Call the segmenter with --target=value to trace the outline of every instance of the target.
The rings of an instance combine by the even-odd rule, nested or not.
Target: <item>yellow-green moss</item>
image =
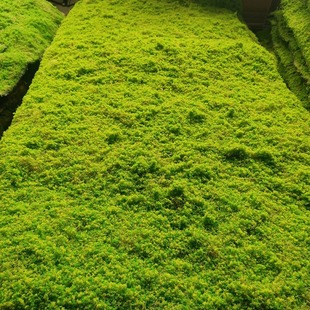
[[[273,57],[257,43],[252,35],[233,12],[169,0],[81,0],[62,24],[51,47],[47,50],[31,87],[11,126],[0,143],[0,194],[1,198],[0,233],[0,307],[18,309],[295,309],[306,309],[309,302],[309,179],[309,116],[296,98],[286,87],[278,73]]]
[[[272,33],[272,37],[274,44],[274,49],[279,61],[279,69],[286,82],[308,109],[310,108],[310,5],[308,0],[298,0],[294,1],[282,0],[280,9],[274,15]]]
[[[46,0],[1,0],[0,5],[0,96],[3,96],[12,90],[26,69],[28,64],[36,61],[40,59],[44,51],[50,43],[62,19],[61,13]]]

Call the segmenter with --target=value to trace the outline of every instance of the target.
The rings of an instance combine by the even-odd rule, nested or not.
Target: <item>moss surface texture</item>
[[[290,88],[303,102],[307,109],[310,109],[310,0],[297,0],[293,1],[287,0],[282,0],[280,9],[274,15],[275,17],[273,21],[272,36],[275,51],[279,61],[279,70]]]
[[[1,0],[0,3],[0,96],[5,96],[11,91],[26,70],[29,63],[33,63],[37,61],[41,58],[44,51],[50,44],[62,19],[62,14],[46,0]]]
[[[274,57],[256,42],[255,38],[231,11],[170,0],[126,0],[86,1],[80,0],[59,29],[53,42],[44,55],[40,68],[22,105],[17,111],[11,127],[6,131],[0,144],[0,192],[1,200],[0,235],[0,309],[290,309],[308,309],[310,276],[309,269],[309,179],[309,114],[298,99],[289,91],[278,73]]]

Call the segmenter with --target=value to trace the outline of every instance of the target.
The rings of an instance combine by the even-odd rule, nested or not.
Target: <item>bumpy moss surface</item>
[[[0,3],[0,96],[4,96],[11,91],[25,71],[29,63],[33,63],[41,58],[44,51],[50,43],[62,19],[62,15],[46,0],[1,0]]]
[[[273,309],[307,309],[309,302],[309,205],[309,115],[281,80],[272,56],[255,42],[252,35],[231,11],[168,0],[128,0],[84,1],[80,0],[63,23],[45,57],[23,104],[18,110],[12,125],[0,142],[0,194],[1,198],[0,255],[0,307],[10,309]]]
[[[304,103],[307,108],[310,109],[310,4],[309,0],[295,0],[297,1],[282,0],[280,10],[275,13],[273,24],[272,36],[274,44],[274,48],[279,61],[279,68],[281,73],[288,85]]]
[[[201,5],[213,6],[216,7],[229,9],[236,12],[239,11],[240,13],[242,6],[242,0],[193,0],[179,0],[180,5],[189,4],[192,2],[198,3]]]

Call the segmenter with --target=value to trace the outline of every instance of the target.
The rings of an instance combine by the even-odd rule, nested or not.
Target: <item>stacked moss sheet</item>
[[[1,237],[0,242],[0,308],[11,309],[309,309],[309,251],[309,117],[298,99],[287,88],[278,74],[274,58],[255,41],[254,37],[238,19],[233,11],[171,0],[80,0],[60,27],[52,44],[44,55],[41,66],[23,103],[0,144]]]
[[[47,0],[1,0],[0,3],[0,97],[5,96],[12,90],[26,70],[28,65],[37,61],[41,58],[44,51],[50,44],[62,19],[62,15]]]
[[[282,0],[280,9],[274,14],[272,37],[275,51],[279,61],[279,71],[280,71],[291,90],[294,91],[307,108],[310,109],[310,0],[297,0],[293,1],[287,0]]]

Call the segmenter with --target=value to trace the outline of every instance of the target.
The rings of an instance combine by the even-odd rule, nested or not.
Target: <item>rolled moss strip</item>
[[[297,1],[281,0],[281,12],[288,26],[292,30],[300,48],[303,53],[305,58],[307,62],[308,67],[310,67],[310,18],[309,20],[310,12],[310,4],[309,0],[295,0]]]
[[[272,36],[273,38],[275,51],[279,59],[279,68],[286,82],[290,88],[304,103],[305,107],[309,109],[310,105],[310,17],[310,9],[308,0],[304,1],[285,1],[281,1],[281,9],[276,12],[273,24]],[[282,40],[282,44],[278,42]]]
[[[286,87],[278,73],[273,57],[254,40],[253,36],[231,11],[165,0],[85,1],[81,0],[62,24],[51,47],[47,51],[29,92],[0,144],[0,194],[1,198],[0,255],[0,308],[62,309],[304,309],[309,301],[309,175],[309,116],[296,98]]]
[[[310,108],[309,100],[310,88],[310,82],[308,68],[302,64],[303,59],[300,61],[296,60],[296,55],[298,55],[298,51],[294,52],[294,50],[290,48],[292,45],[292,40],[289,42],[283,39],[283,29],[279,26],[274,25],[273,34],[273,44],[275,53],[279,60],[278,67],[281,74],[284,78],[288,85],[288,87],[294,91],[299,98],[299,99],[303,101],[306,108]]]
[[[277,23],[273,25],[275,26],[282,40],[286,42],[286,49],[292,54],[293,60],[292,62],[298,72],[305,80],[310,82],[310,67],[308,67],[306,59],[301,49],[300,48],[292,30],[288,27],[285,21],[281,15],[276,13],[277,19]]]
[[[45,49],[49,46],[62,19],[62,14],[46,0],[1,0],[0,5],[0,96],[5,96],[11,91],[25,71],[29,63],[34,63],[40,59]]]

